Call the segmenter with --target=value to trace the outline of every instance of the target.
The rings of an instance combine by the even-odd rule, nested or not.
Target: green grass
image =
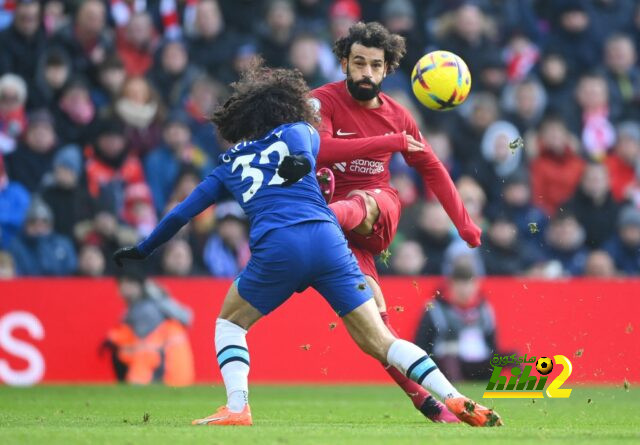
[[[640,410],[640,392],[633,388],[627,393],[623,388],[575,387],[570,399],[521,399],[483,400],[501,412],[507,426],[501,428],[476,429],[463,425],[438,425],[427,422],[412,407],[408,399],[393,386],[254,386],[250,395],[255,424],[253,428],[221,427],[191,427],[191,419],[209,414],[224,400],[224,388],[206,386],[177,389],[160,387],[87,386],[41,386],[27,389],[0,387],[0,444],[78,443],[97,444],[229,444],[233,445],[292,444],[391,444],[486,444],[571,443],[575,444],[640,443],[640,434],[637,421]],[[461,388],[470,396],[479,399],[483,387],[466,385]]]

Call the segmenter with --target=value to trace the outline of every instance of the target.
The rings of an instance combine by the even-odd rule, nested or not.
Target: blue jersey
[[[217,201],[225,187],[242,206],[250,221],[250,243],[252,247],[267,233],[274,229],[311,221],[327,221],[337,224],[334,214],[325,203],[315,177],[315,158],[318,152],[320,139],[316,130],[307,123],[301,122],[290,124],[284,124],[272,130],[261,140],[241,142],[220,156],[220,165],[196,187],[193,192],[162,219],[154,231],[137,246],[142,253],[149,254],[172,236],[193,217]],[[284,179],[277,174],[278,167],[286,155],[302,155],[311,161],[312,171],[291,186],[283,187]]]

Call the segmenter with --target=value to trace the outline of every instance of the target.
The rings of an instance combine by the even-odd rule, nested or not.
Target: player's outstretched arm
[[[161,245],[170,239],[182,227],[192,218],[214,203],[217,199],[223,186],[222,182],[215,173],[215,171],[207,177],[192,191],[190,195],[167,214],[162,219],[150,235],[136,246],[130,246],[119,249],[114,253],[113,258],[117,265],[121,267],[123,259],[127,259],[140,260],[145,258]]]
[[[332,134],[328,134],[325,130],[320,132],[320,150],[317,158],[319,163],[323,165],[332,164],[338,162],[345,162],[365,157],[370,157],[394,152],[407,151],[409,146],[407,137],[403,134],[396,134],[359,138],[342,139],[334,138]]]
[[[459,194],[447,170],[432,150],[429,148],[423,152],[403,154],[407,163],[416,169],[421,175],[430,190],[432,190],[454,224],[461,238],[468,243],[469,247],[478,247],[481,243],[481,230],[473,221],[469,215]]]
[[[402,151],[423,150],[422,144],[405,134],[394,134],[369,137],[355,137],[347,139],[339,137],[334,137],[334,133],[351,132],[352,129],[338,129],[334,132],[333,118],[334,114],[333,98],[325,92],[315,90],[314,95],[320,104],[319,112],[321,117],[320,140],[320,151],[317,157],[317,162],[322,165],[327,165],[339,162],[346,162],[356,159]]]

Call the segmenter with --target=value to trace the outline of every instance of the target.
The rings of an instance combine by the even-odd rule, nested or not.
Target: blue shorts
[[[372,292],[359,268],[356,260],[349,248],[341,229],[335,223],[315,221],[272,230],[259,240],[252,250],[251,259],[236,281],[240,296],[265,315],[272,311],[282,304],[295,292],[301,292],[310,286],[316,289],[327,301],[339,316],[344,316],[371,298]]]

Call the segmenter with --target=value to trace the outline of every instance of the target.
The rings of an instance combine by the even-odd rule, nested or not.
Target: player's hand
[[[277,174],[286,180],[282,185],[285,186],[289,186],[295,183],[311,171],[311,163],[304,155],[290,155],[284,157],[278,168]]]
[[[476,224],[472,223],[469,226],[459,231],[459,234],[463,240],[467,243],[468,247],[473,248],[478,248],[481,244],[481,238],[482,230]]]
[[[407,141],[407,151],[410,152],[417,152],[424,151],[424,144],[421,142],[417,140],[411,135],[405,132],[405,137]]]
[[[112,258],[118,267],[123,267],[122,259],[141,260],[147,257],[141,252],[139,250],[136,246],[132,246],[128,247],[124,247],[119,249],[113,254]]]

